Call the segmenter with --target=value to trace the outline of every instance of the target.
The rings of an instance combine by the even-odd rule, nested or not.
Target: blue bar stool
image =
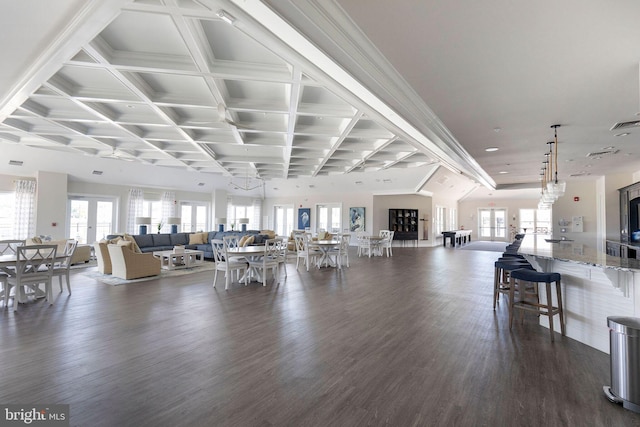
[[[494,273],[493,307],[494,311],[499,298],[499,293],[508,294],[510,289],[509,272],[522,268],[533,269],[533,268],[526,260],[522,260],[518,258],[507,258],[503,257],[494,263],[495,268]]]
[[[546,315],[549,319],[549,326],[552,343],[554,340],[553,316],[559,314],[561,330],[561,334],[565,336],[565,328],[562,299],[561,280],[561,274],[552,272],[538,272],[534,270],[524,269],[519,269],[511,272],[510,277],[509,304],[510,308],[509,318],[511,330],[513,320],[513,316],[515,309],[527,310],[535,313],[538,315]],[[546,283],[546,303],[542,304],[538,302],[526,301],[522,294],[519,296],[520,300],[515,302],[515,288],[525,286],[525,283],[533,283],[531,284]],[[551,287],[551,283],[555,283],[557,306],[553,306]]]

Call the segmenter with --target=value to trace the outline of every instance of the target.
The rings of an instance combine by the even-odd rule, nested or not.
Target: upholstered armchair
[[[112,265],[106,242],[94,242],[94,251],[96,258],[98,271],[103,274],[112,274]]]
[[[154,257],[152,253],[137,253],[125,245],[111,244],[107,245],[109,255],[111,260],[112,270],[112,275],[127,280],[150,276],[159,275],[161,270],[161,262],[159,258]]]

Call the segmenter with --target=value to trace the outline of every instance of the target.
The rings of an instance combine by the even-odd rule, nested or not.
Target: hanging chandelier
[[[230,186],[237,190],[250,191],[261,187],[264,185],[264,181],[260,178],[254,178],[249,176],[248,167],[245,175],[244,182],[233,182],[233,178],[229,184]]]
[[[555,160],[554,158],[553,164],[555,167],[554,174],[551,178],[547,183],[547,188],[548,192],[555,196],[556,199],[563,196],[565,192],[566,188],[566,181],[558,181],[558,145],[557,128],[561,126],[556,124],[551,126],[554,130]]]
[[[554,140],[546,143],[549,145],[549,151],[544,153],[546,159],[543,163],[542,173],[540,173],[541,189],[540,201],[538,204],[538,209],[549,209],[554,202],[560,197],[564,196],[564,193],[567,187],[567,183],[563,181],[558,181],[558,128],[562,125],[552,125],[554,132]]]
[[[541,198],[537,208],[542,209],[549,209],[556,200],[564,195],[566,188],[566,182],[558,180],[558,145],[557,128],[561,126],[557,124],[550,127],[554,129],[554,140],[547,143],[549,146],[549,151],[545,152],[546,160],[544,161],[541,176]]]

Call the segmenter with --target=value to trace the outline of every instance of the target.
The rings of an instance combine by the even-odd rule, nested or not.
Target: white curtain
[[[253,199],[252,203],[253,209],[253,218],[250,218],[251,223],[249,225],[249,229],[258,230],[262,229],[261,225],[262,211],[261,213],[262,207],[262,199]]]
[[[126,229],[126,232],[130,234],[137,234],[136,225],[135,221],[136,217],[144,216],[143,211],[144,193],[142,189],[136,188],[131,188],[129,191],[129,198]]]
[[[161,201],[162,213],[162,221],[163,225],[161,231],[163,233],[169,233],[171,228],[167,221],[169,217],[175,217],[176,207],[176,197],[175,192],[166,191],[162,195]]]
[[[32,180],[16,180],[15,197],[14,237],[17,239],[25,239],[35,235],[34,217],[35,213],[35,200],[36,182]]]
[[[225,224],[225,231],[230,230],[231,230],[231,223],[232,225],[233,223],[235,227],[236,220],[235,215],[235,207],[233,199],[234,198],[229,196],[227,199],[227,214],[226,218],[227,220],[227,224]]]

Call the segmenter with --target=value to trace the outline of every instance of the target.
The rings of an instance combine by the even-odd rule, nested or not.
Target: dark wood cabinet
[[[418,240],[418,227],[419,221],[417,209],[389,209],[389,230],[394,231],[394,240]]]

